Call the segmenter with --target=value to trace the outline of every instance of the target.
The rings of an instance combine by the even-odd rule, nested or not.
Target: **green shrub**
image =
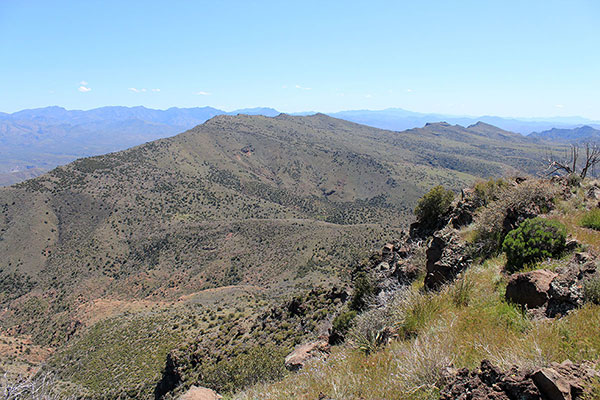
[[[358,311],[362,311],[366,308],[369,301],[372,297],[376,295],[377,291],[377,287],[371,278],[367,274],[363,272],[356,277],[354,281],[354,287],[350,304],[350,309]]]
[[[271,382],[282,379],[285,373],[284,360],[290,349],[269,345],[263,346],[255,346],[251,348],[245,353],[239,354],[229,359],[224,359],[216,363],[211,363],[204,366],[201,371],[201,382],[208,387],[212,388],[222,393],[229,393],[237,391],[256,384],[259,382]]]
[[[354,310],[344,310],[339,314],[335,317],[332,323],[332,337],[337,339],[333,341],[342,341],[345,336],[351,327],[358,312]]]
[[[498,254],[502,248],[502,244],[507,233],[518,226],[524,220],[550,211],[554,206],[554,199],[558,190],[551,184],[536,180],[531,180],[505,189],[499,193],[497,200],[482,208],[476,217],[476,226],[473,243],[477,254],[484,258]]]
[[[583,215],[578,223],[583,227],[590,228],[596,230],[600,230],[600,208],[594,208]]]
[[[572,187],[579,187],[583,179],[580,175],[576,174],[569,174],[566,178],[567,184]]]
[[[564,225],[559,222],[536,217],[524,221],[515,229],[509,232],[504,240],[502,248],[507,257],[506,269],[510,272],[521,270],[524,266],[543,259],[559,255],[564,249],[566,238],[566,229]]]
[[[600,275],[596,275],[584,282],[583,287],[584,297],[584,301],[599,305],[600,305]]]
[[[450,209],[451,204],[454,198],[454,193],[450,190],[446,190],[440,185],[433,188],[421,198],[418,202],[414,212],[419,222],[429,225],[436,225],[440,218],[447,214]]]

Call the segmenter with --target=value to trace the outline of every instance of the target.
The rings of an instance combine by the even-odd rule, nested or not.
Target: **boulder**
[[[396,265],[394,272],[394,274],[397,278],[398,282],[402,284],[408,285],[412,282],[418,277],[420,272],[419,267],[415,264],[409,261],[405,260],[399,260]]]
[[[394,244],[392,243],[388,243],[384,245],[381,251],[382,258],[385,260],[386,260],[390,259],[393,255],[394,251]]]
[[[570,385],[563,376],[553,369],[551,368],[542,368],[534,373],[532,377],[533,381],[540,391],[543,394],[550,400],[572,400],[571,396]]]
[[[178,400],[217,400],[222,398],[222,396],[216,393],[214,390],[202,387],[195,386],[191,386],[184,394],[180,396]]]
[[[589,381],[594,378],[598,378],[600,375],[593,364],[589,362],[584,362],[576,364],[568,360],[561,363],[552,363],[550,367],[542,368],[536,371],[532,376],[533,381],[544,397],[550,400],[574,400],[582,398],[584,394],[584,388]]]
[[[549,300],[546,309],[546,316],[552,318],[565,315],[570,311],[583,305],[584,300],[582,287],[574,281],[562,276],[559,276],[552,281],[548,293]]]
[[[443,373],[446,384],[440,393],[440,400],[474,400],[478,399],[511,400],[578,400],[583,398],[585,385],[593,379],[600,376],[597,371],[594,364],[587,362],[576,364],[568,360],[560,364],[554,363],[548,367],[542,368],[532,373],[528,371],[521,370],[515,366],[505,372],[494,366],[488,360],[483,360],[479,369],[472,371],[466,369],[456,370],[448,367]]]
[[[285,358],[285,366],[288,370],[293,371],[301,369],[305,364],[309,360],[316,357],[322,357],[328,355],[330,350],[330,346],[327,340],[320,340],[304,344],[297,347]]]
[[[528,374],[514,367],[506,373],[494,366],[487,360],[482,360],[479,370],[469,371],[467,368],[459,370],[452,375],[445,375],[447,383],[440,393],[440,400],[477,400],[481,399],[496,400],[511,400],[515,399],[526,400],[541,400],[542,398],[538,389],[530,379]]]
[[[556,278],[557,274],[553,272],[543,269],[522,273],[514,274],[511,276],[507,286],[505,296],[508,301],[530,308],[536,308],[545,305],[548,301],[549,297],[548,293],[552,280]]]
[[[444,284],[453,281],[456,276],[470,265],[471,260],[468,254],[466,243],[460,238],[456,230],[450,228],[446,228],[435,233],[426,252],[426,268],[425,287],[428,289],[436,289]]]

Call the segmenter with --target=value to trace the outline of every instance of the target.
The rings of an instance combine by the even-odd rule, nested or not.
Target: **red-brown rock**
[[[312,342],[301,345],[295,348],[285,359],[285,367],[289,370],[293,371],[301,369],[307,361],[315,357],[324,356],[328,354],[330,350],[330,344],[325,340],[321,340]]]
[[[543,306],[549,300],[548,292],[552,281],[558,274],[547,270],[541,269],[538,270],[522,273],[512,275],[507,286],[505,296],[507,300],[530,308],[535,308]]]

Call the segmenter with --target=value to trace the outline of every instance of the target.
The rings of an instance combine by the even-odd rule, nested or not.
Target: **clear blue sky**
[[[416,111],[474,115],[529,116],[577,115],[600,120],[600,1],[503,0],[497,1],[282,1],[59,1],[0,0],[0,111],[11,112],[25,108],[58,105],[68,108],[87,109],[107,105],[142,105],[154,108],[212,106],[228,110],[245,107],[268,106],[287,112],[313,110],[329,112],[345,109],[377,109],[399,107]]]

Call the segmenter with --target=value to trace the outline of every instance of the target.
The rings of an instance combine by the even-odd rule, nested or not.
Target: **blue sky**
[[[329,112],[347,109],[377,109],[399,107],[415,111],[473,115],[530,116],[578,115],[600,120],[600,1],[531,1],[307,1],[297,2],[267,1],[50,1],[0,0],[0,111],[11,112],[25,108],[58,105],[68,108],[87,109],[107,105],[142,105],[154,108],[209,106],[230,110],[243,107],[268,106],[287,112],[313,110]]]

